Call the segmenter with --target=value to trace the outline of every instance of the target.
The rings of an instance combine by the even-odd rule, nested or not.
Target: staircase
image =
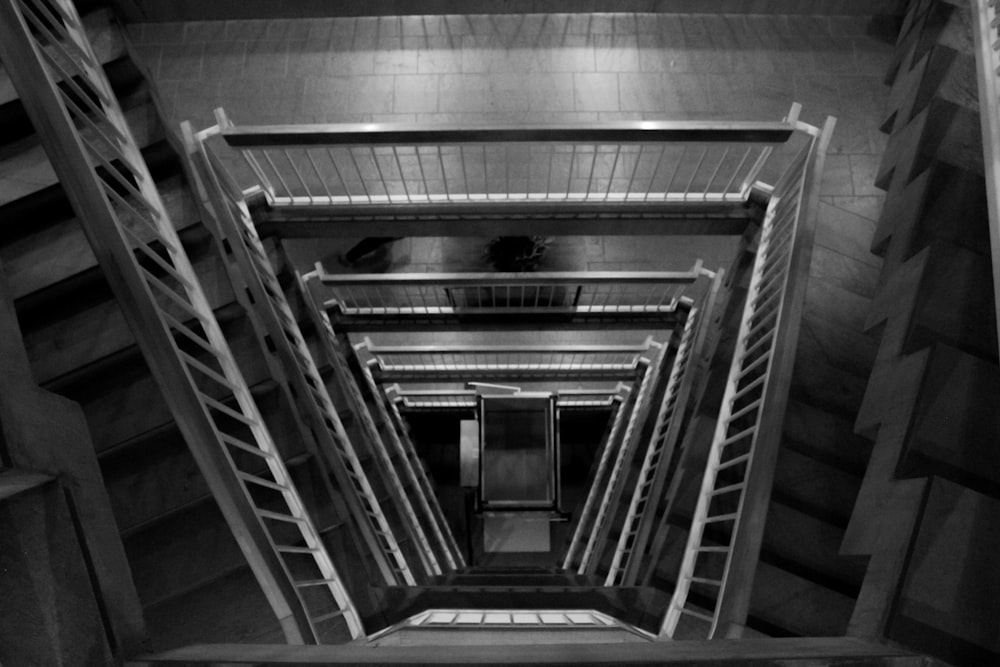
[[[984,229],[981,158],[975,159],[978,102],[969,96],[968,21],[961,4],[914,2],[902,32],[886,129],[891,137],[879,179],[889,196],[873,245],[884,258],[882,271],[854,240],[865,233],[863,218],[822,202],[788,400],[745,627],[729,630],[745,637],[882,636],[955,662],[992,661],[998,650],[982,609],[996,605],[983,564],[996,542],[998,476],[991,448],[998,426],[992,411],[970,397],[996,397],[996,340]],[[280,239],[256,239],[273,272],[262,279],[301,338],[294,343],[321,363],[299,370],[320,394],[336,440],[357,443],[350,474],[372,479],[370,492],[386,514],[379,530],[349,519],[355,485],[336,472],[339,459],[322,463],[316,417],[303,418],[300,397],[310,389],[274,369],[289,364],[246,298],[255,287],[236,281],[218,229],[202,225],[203,200],[191,189],[175,137],[160,126],[157,103],[108,9],[81,5],[85,24],[220,327],[295,485],[367,631],[433,607],[460,607],[483,588],[515,608],[538,603],[524,585],[509,585],[509,576],[523,577],[535,588],[558,587],[565,599],[602,600],[615,615],[653,633],[676,581],[712,435],[730,362],[723,354],[706,372],[703,396],[686,429],[690,464],[650,549],[663,551],[638,587],[609,589],[560,571],[526,572],[461,570],[463,557],[439,508],[418,500],[432,489],[404,425],[347,339],[307,315],[313,306],[295,279]],[[154,650],[196,643],[281,643],[288,635],[278,623],[163,397],[9,82],[0,76],[0,118],[5,119],[0,194],[0,255],[35,383],[81,405]],[[0,488],[12,498],[53,496],[53,482],[0,469]],[[639,449],[617,474],[619,491],[638,480],[656,409],[632,429],[641,435]],[[718,325],[721,349],[731,349],[738,329],[741,299],[733,295]],[[355,633],[345,615],[325,609],[323,640],[344,642]],[[398,537],[399,560],[387,565],[371,546],[371,533]],[[729,276],[733,293],[747,288],[753,247],[744,251]],[[961,567],[931,539],[940,534],[969,547]],[[631,494],[617,492],[606,527],[624,525]],[[616,568],[613,548],[589,556],[599,576]],[[944,610],[928,595],[959,589],[968,595]],[[678,627],[677,639],[705,635],[697,621]],[[695,608],[708,605],[708,595],[695,586],[689,598]],[[608,528],[601,540],[615,546],[621,534]],[[308,537],[289,548],[312,553]],[[864,327],[882,328],[878,347]],[[663,400],[663,387],[649,390],[655,404]],[[867,323],[856,315],[871,308]]]
[[[997,584],[987,561],[1000,545],[996,529],[1000,515],[1000,475],[995,447],[1000,428],[995,409],[1000,390],[989,228],[976,71],[973,8],[986,4],[930,0],[910,3],[895,51],[894,66],[885,79],[891,90],[882,128],[889,140],[875,183],[886,192],[886,202],[871,248],[885,259],[866,325],[882,335],[874,367],[857,419],[857,429],[874,440],[874,448],[846,534],[844,552],[871,557],[850,628],[851,634],[883,637],[958,665],[996,663],[1000,650],[995,627]]]
[[[286,637],[233,536],[136,345],[125,314],[118,305],[35,133],[8,78],[4,76],[5,157],[3,199],[0,203],[0,253],[35,382],[80,404],[94,442],[89,455],[97,460],[128,562],[135,588],[153,649],[206,641],[280,642]],[[87,7],[84,25],[125,112],[125,118],[140,147],[205,296],[241,370],[249,393],[239,398],[240,406],[255,403],[280,453],[266,455],[264,460],[286,462],[273,476],[258,471],[261,460],[244,454],[244,481],[257,487],[298,489],[298,499],[317,521],[303,545],[289,532],[271,532],[293,577],[308,577],[303,559],[316,554],[318,568],[331,567],[345,573],[348,590],[363,616],[373,609],[367,583],[383,581],[370,559],[380,550],[365,546],[344,503],[352,494],[333,489],[311,446],[313,436],[298,417],[288,385],[274,381],[274,350],[267,351],[227,273],[227,260],[210,228],[203,227],[200,206],[180,165],[178,139],[159,125],[160,110],[108,8]],[[190,363],[217,383],[204,385],[204,401],[218,413],[239,417],[239,408],[220,390],[228,385],[211,366],[225,358],[206,362],[196,337],[180,344]],[[344,641],[353,633],[351,616],[320,604],[313,588],[302,592],[326,641]],[[296,304],[292,319],[307,317],[280,244],[269,239],[261,245],[287,303]],[[87,107],[78,80],[67,87],[69,102]],[[322,541],[335,562],[323,565],[309,541]],[[279,518],[272,499],[260,501],[260,516]],[[111,650],[137,650],[132,639],[120,636]],[[82,112],[78,116],[85,135],[98,131]],[[231,611],[220,615],[216,605],[220,598],[235,604]],[[180,333],[189,314],[172,309]],[[151,255],[142,261],[169,269]],[[318,345],[317,329],[304,344]],[[344,387],[333,383],[329,390],[337,397]],[[416,549],[408,560],[418,562]]]

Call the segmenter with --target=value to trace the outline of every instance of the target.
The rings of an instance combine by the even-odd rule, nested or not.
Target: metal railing
[[[318,307],[306,285],[303,278],[299,275],[297,284],[308,314],[320,337],[320,346],[328,361],[349,384],[347,389],[373,437],[378,436],[379,455],[390,477],[389,483],[394,484],[398,495],[405,497],[397,499],[410,507],[404,507],[405,518],[410,522],[409,528],[415,535],[421,549],[428,549],[423,557],[431,561],[436,560],[435,553],[439,554],[449,571],[465,565],[463,556],[457,545],[414,447],[407,434],[401,419],[394,421],[389,404],[380,390],[366,365],[359,360],[358,370],[372,397],[371,411],[352,378],[346,355],[353,353],[347,340],[340,340],[325,312]],[[437,551],[429,546],[427,535],[431,536]],[[410,497],[416,501],[415,508],[409,501]],[[379,430],[375,420],[384,427]]]
[[[608,482],[606,477],[613,465],[622,441],[619,435],[629,419],[634,408],[634,397],[630,389],[625,389],[630,393],[627,397],[623,395],[615,413],[609,430],[603,442],[597,467],[582,509],[576,521],[576,525],[563,559],[562,567],[567,570],[582,566],[582,556],[579,564],[576,557],[581,554],[591,532],[598,510],[598,499],[603,497],[603,490]],[[647,367],[646,373],[650,372]]]
[[[582,345],[576,344],[524,345],[412,345],[395,346],[376,345],[367,337],[357,348],[366,352],[378,370],[386,373],[397,372],[435,373],[444,372],[547,372],[563,374],[586,371],[606,371],[631,372],[638,370],[640,360],[659,344],[648,338],[642,343],[629,345]]]
[[[477,390],[448,389],[404,389],[397,383],[385,389],[388,396],[404,410],[456,410],[473,409],[477,406]],[[604,390],[574,389],[563,389],[555,391],[557,408],[594,408],[611,407],[620,398],[625,385],[620,382],[617,387]]]
[[[822,130],[801,124],[800,128],[811,137],[772,189],[732,362],[676,586],[661,627],[661,635],[673,636],[683,618],[693,624],[684,630],[687,635],[738,637],[742,632],[761,543],[790,386],[813,241],[819,183],[826,151],[835,121],[829,117]]]
[[[656,637],[648,632],[605,613],[589,609],[552,609],[544,610],[522,609],[431,609],[416,614],[373,635],[371,642],[403,629],[461,629],[530,630],[534,629],[553,630],[625,630],[647,640],[652,640]]]
[[[387,584],[414,584],[415,577],[394,533],[359,457],[360,442],[352,442],[343,425],[334,398],[321,377],[316,363],[255,229],[242,193],[226,176],[203,143],[218,131],[218,126],[196,133],[185,122],[183,130],[190,172],[205,221],[215,227],[220,240],[226,240],[234,280],[244,284],[251,297],[244,306],[265,347],[275,350],[281,362],[276,378],[284,378],[295,390],[291,396],[294,410],[310,426],[311,438],[316,443],[319,465],[333,475],[371,553],[382,572]],[[379,458],[390,494],[404,516],[410,514],[408,501],[393,492],[398,486],[379,436],[356,392],[348,370],[340,365],[335,367],[335,382],[351,413],[361,422],[363,439]],[[421,559],[431,576],[441,573],[431,556]],[[422,532],[414,536],[421,555],[430,551]]]
[[[573,125],[433,127],[397,124],[369,124],[233,127],[222,133],[226,142],[246,164],[237,178],[246,187],[261,187],[271,207],[345,207],[442,206],[444,211],[465,205],[501,204],[573,206],[610,203],[643,205],[682,202],[743,203],[775,146],[787,141],[794,131],[793,122],[687,122],[639,121]]]
[[[981,125],[991,247],[998,334],[1000,332],[1000,164],[1000,65],[1000,15],[997,0],[971,0],[972,13]]]
[[[597,508],[593,524],[584,547],[578,574],[594,574],[599,566],[610,531],[615,520],[618,507],[638,445],[652,395],[664,369],[669,350],[669,344],[662,344],[657,354],[644,375],[634,396],[634,404],[629,415],[622,438],[622,443],[609,471],[608,480]]]
[[[658,499],[655,482],[662,464],[664,471],[669,463],[672,446],[678,431],[676,425],[680,422],[686,407],[683,401],[682,388],[690,382],[690,377],[687,373],[688,363],[698,353],[693,348],[697,324],[700,320],[700,309],[694,307],[688,316],[673,363],[650,441],[647,446],[639,474],[619,536],[605,581],[606,586],[622,585],[629,562],[636,551],[641,555],[644,545],[639,534],[640,525],[647,510],[655,511]],[[667,437],[672,433],[674,438]]]
[[[412,316],[560,314],[589,315],[650,315],[674,313],[689,287],[703,272],[700,259],[689,272],[584,272],[494,273],[466,273],[330,274],[318,263],[313,273],[331,296],[323,302],[325,307],[345,316]]]
[[[363,628],[338,571],[268,429],[225,338],[103,70],[84,31],[79,15],[70,0],[1,0],[0,5],[0,54],[50,159],[182,435],[290,643],[317,643],[328,631],[322,624],[343,618],[352,637],[362,636]],[[76,124],[87,128],[86,137]]]

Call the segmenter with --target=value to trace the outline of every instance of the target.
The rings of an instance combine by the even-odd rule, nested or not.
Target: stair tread
[[[105,64],[125,54],[126,50],[124,40],[115,24],[114,12],[111,7],[96,9],[86,14],[82,19],[87,35],[96,56],[101,63]],[[0,62],[0,105],[18,99],[18,94],[4,66]]]
[[[37,233],[13,240],[0,246],[0,258],[3,262],[13,296],[16,300],[41,291],[53,285],[66,281],[97,267],[97,260],[77,219],[73,218],[58,221],[50,225],[40,225]],[[168,214],[179,231],[199,222],[194,200],[179,174],[157,183]]]
[[[0,207],[23,197],[29,196],[58,183],[58,179],[42,144],[33,140],[26,140],[18,143],[20,150],[5,157],[0,163]],[[140,106],[124,110],[125,117],[137,144],[141,147],[149,145],[162,138],[162,129],[159,124],[150,122],[150,105]],[[91,129],[84,127],[81,132],[82,136],[94,143],[103,147],[103,142],[98,140]]]
[[[786,447],[780,450],[775,471],[773,495],[782,497],[785,502],[819,518],[833,522],[845,522],[850,515],[861,481],[860,477],[847,473],[834,467]]]
[[[750,615],[800,636],[841,636],[845,633],[854,605],[854,599],[821,586],[776,567],[760,562],[756,570],[750,604]]]

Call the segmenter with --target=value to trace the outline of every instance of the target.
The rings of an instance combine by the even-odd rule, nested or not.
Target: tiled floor
[[[881,195],[872,188],[872,174],[885,141],[878,130],[886,92],[881,80],[891,45],[870,36],[867,17],[835,16],[617,14],[531,15],[433,16],[140,24],[130,29],[167,102],[174,120],[191,119],[198,127],[213,123],[212,108],[224,106],[237,124],[313,122],[561,122],[636,119],[779,119],[794,100],[803,104],[803,119],[818,124],[828,114],[839,117],[821,192],[829,205],[872,220],[881,206]],[[732,244],[697,238],[563,237],[553,244],[552,268],[623,269],[683,268],[699,256],[710,266],[731,256]],[[388,271],[472,270],[485,267],[478,258],[481,240],[412,239],[395,243]],[[309,244],[304,260],[333,256],[347,247],[344,243]]]

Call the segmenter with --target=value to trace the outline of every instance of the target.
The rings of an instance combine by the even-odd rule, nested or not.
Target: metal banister
[[[186,122],[182,127],[190,176],[196,191],[204,219],[216,228],[218,240],[227,244],[228,267],[235,282],[244,284],[251,297],[244,305],[256,332],[265,347],[276,351],[281,363],[275,376],[293,387],[292,404],[300,420],[309,425],[311,435],[305,442],[315,442],[317,463],[326,478],[333,476],[370,553],[381,571],[386,584],[416,583],[412,568],[403,554],[358,455],[361,443],[351,441],[341,421],[340,414],[325,383],[256,232],[241,192],[226,181],[204,146],[204,140],[213,133],[213,128],[196,134]],[[357,406],[349,389],[351,380],[341,368],[334,380],[339,387],[349,387],[342,397],[353,414],[361,414],[362,428],[367,425],[364,408]],[[381,448],[377,432],[372,426],[362,431],[366,443],[379,454]],[[428,562],[429,575],[441,574],[435,563]],[[395,486],[389,481],[390,498],[402,504],[392,492]]]
[[[323,305],[341,317],[414,317],[553,314],[577,316],[668,316],[674,314],[682,303],[690,302],[690,288],[704,272],[700,260],[689,271],[679,272],[595,272],[581,271],[514,273],[440,273],[330,274],[319,263],[309,276],[316,276],[329,296]]]
[[[810,138],[774,186],[769,202],[723,400],[674,594],[661,625],[662,636],[673,636],[682,618],[689,618],[694,625],[689,634],[733,638],[741,636],[746,617],[762,539],[789,392],[808,277],[817,212],[819,187],[826,151],[836,121],[829,117],[821,130],[812,127]],[[692,586],[697,586],[705,598],[712,601],[712,608],[696,607],[688,598]]]
[[[240,175],[246,189],[263,191],[271,208],[305,209],[328,206],[331,216],[372,207],[430,207],[424,214],[442,217],[453,207],[514,205],[555,215],[546,205],[582,206],[615,203],[631,214],[654,215],[660,206],[679,203],[740,205],[747,201],[751,187],[771,159],[773,148],[786,143],[800,131],[794,111],[782,122],[698,122],[652,121],[526,126],[445,126],[377,124],[226,127],[221,133],[231,153],[231,166],[241,158],[249,169]]]
[[[638,477],[604,585],[635,585],[654,519],[662,499],[669,473],[678,474],[678,443],[698,363],[712,318],[715,301],[723,275],[721,269],[713,278],[711,288],[703,301],[689,311],[654,425]]]

